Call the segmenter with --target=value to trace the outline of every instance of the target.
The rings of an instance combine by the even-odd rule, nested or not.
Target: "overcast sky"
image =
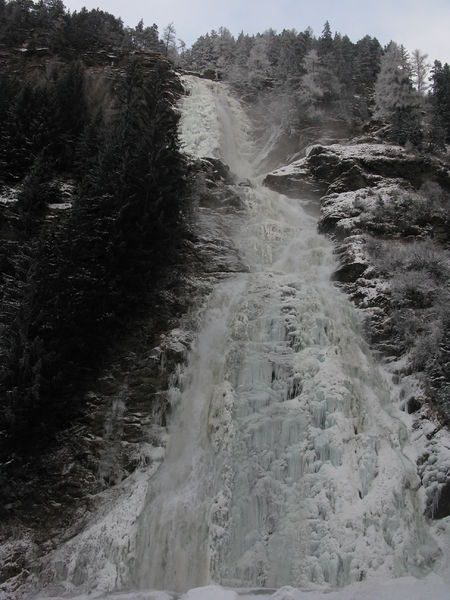
[[[368,34],[376,37],[383,45],[393,40],[411,50],[417,48],[429,54],[429,61],[436,59],[450,63],[450,0],[220,0],[70,0],[63,0],[69,11],[78,10],[82,7],[102,9],[122,18],[125,24],[135,26],[142,17],[146,25],[157,24],[161,32],[168,23],[174,23],[178,37],[190,45],[201,35],[220,26],[226,26],[235,36],[242,30],[247,33],[257,33],[273,27],[278,32],[285,28],[303,31],[310,25],[316,35],[320,35],[324,22],[328,19],[333,31],[348,35],[353,42]]]

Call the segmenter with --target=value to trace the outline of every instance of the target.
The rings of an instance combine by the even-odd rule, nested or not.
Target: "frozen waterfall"
[[[215,157],[228,164],[238,179],[249,178],[253,185],[239,188],[247,210],[232,217],[233,239],[250,272],[230,277],[212,293],[202,328],[184,374],[171,391],[176,405],[166,459],[149,485],[147,503],[140,518],[135,579],[140,588],[184,590],[213,581],[227,586],[345,585],[377,572],[389,577],[425,571],[432,561],[433,545],[426,532],[415,468],[402,450],[407,440],[406,429],[391,409],[393,390],[383,372],[375,365],[360,334],[357,313],[329,280],[335,266],[330,243],[316,232],[316,220],[304,211],[301,200],[293,200],[263,188],[252,174],[257,156],[250,137],[251,128],[243,109],[225,85],[189,76],[185,81],[190,93],[182,103],[182,139],[186,152],[196,156]]]

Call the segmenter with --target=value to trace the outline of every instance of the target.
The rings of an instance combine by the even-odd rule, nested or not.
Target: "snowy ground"
[[[450,586],[449,581],[437,575],[433,574],[421,580],[411,577],[406,577],[383,582],[367,582],[348,586],[344,589],[326,593],[314,591],[303,591],[290,587],[284,587],[277,590],[267,590],[263,589],[251,590],[232,590],[213,585],[193,589],[182,595],[177,595],[166,592],[152,591],[144,591],[128,593],[112,594],[106,596],[88,595],[78,596],[72,600],[217,600],[245,600],[256,599],[263,600],[267,599],[278,600],[426,600],[448,600],[450,592]],[[56,598],[51,600],[67,600],[67,598]],[[35,600],[47,600],[47,598],[40,597]]]

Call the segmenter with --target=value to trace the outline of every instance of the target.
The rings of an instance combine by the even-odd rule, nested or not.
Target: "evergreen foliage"
[[[146,63],[138,54],[112,82],[114,104],[105,119],[101,108],[92,104],[86,96],[86,69],[80,61],[74,61],[36,80],[13,78],[6,69],[0,75],[3,85],[0,92],[0,186],[20,183],[19,199],[5,218],[13,223],[14,241],[8,242],[6,259],[0,278],[0,454],[15,452],[27,453],[46,443],[81,410],[84,385],[91,380],[113,340],[118,338],[140,307],[148,306],[153,288],[177,256],[184,231],[187,172],[185,160],[178,150],[178,115],[172,108],[178,84],[168,62],[161,58]],[[49,212],[49,205],[61,202],[60,179],[71,178],[75,189],[72,208],[56,214]],[[112,21],[109,17],[100,20],[104,31],[110,31]],[[45,10],[58,9],[59,2],[44,2]],[[0,238],[0,246],[4,251],[6,242]],[[19,3],[6,4],[6,10]],[[157,32],[152,28],[153,42]]]
[[[367,36],[356,44],[352,43],[348,37],[337,34],[333,36],[330,24],[326,22],[321,36],[316,39],[310,29],[300,32],[285,29],[278,34],[272,29],[252,36],[241,33],[235,40],[227,29],[222,28],[202,36],[177,60],[186,68],[216,74],[217,78],[228,79],[251,99],[257,95],[266,94],[266,104],[281,98],[289,103],[289,127],[297,130],[315,123],[319,117],[326,119],[337,119],[349,123],[360,123],[367,119],[373,103],[373,93],[382,50],[377,40]]]
[[[408,57],[404,49],[392,41],[388,46],[381,60],[381,65],[375,86],[375,117],[385,121],[390,125],[389,137],[394,142],[404,144],[409,141],[415,145],[419,145],[422,139],[421,121],[419,109],[420,105],[417,92],[413,89],[412,80],[412,72]]]
[[[431,74],[431,81],[432,85],[431,96],[432,105],[434,109],[433,132],[435,138],[445,139],[448,144],[450,141],[450,67],[446,62],[443,66],[440,61],[435,61]]]
[[[428,54],[423,54],[416,48],[413,52],[411,60],[411,69],[415,86],[415,88],[420,95],[424,95],[428,87],[427,79],[429,71],[430,66],[427,62]]]
[[[0,4],[0,46],[26,50],[31,53],[44,49],[74,59],[81,53],[121,47],[158,52],[164,52],[165,44],[159,39],[158,28],[154,23],[151,27],[145,27],[142,20],[133,28],[125,28],[121,19],[99,9],[88,10],[84,8],[72,13],[66,10],[62,0],[40,0],[36,3],[31,0],[11,0],[7,2],[3,0]]]

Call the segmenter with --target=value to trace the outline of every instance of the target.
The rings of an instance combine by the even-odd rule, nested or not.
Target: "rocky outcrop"
[[[313,145],[306,149],[305,157],[273,172],[266,176],[265,184],[283,193],[302,195],[311,191],[315,193],[319,192],[337,193],[375,186],[384,178],[402,179],[417,189],[430,179],[445,187],[450,187],[450,178],[447,166],[435,157],[419,155],[407,152],[403,147],[376,143],[350,143],[352,144]]]
[[[280,168],[267,175],[264,180],[264,184],[273,189],[288,196],[292,196],[296,197],[303,196],[314,196],[319,197],[326,191],[327,187],[323,181],[315,179],[313,174],[311,173],[305,160],[302,160]]]

